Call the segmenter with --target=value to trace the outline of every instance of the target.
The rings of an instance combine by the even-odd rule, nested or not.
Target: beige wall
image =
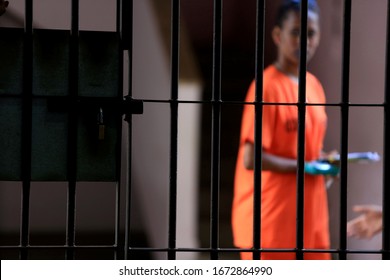
[[[90,30],[115,31],[116,25],[115,17],[116,9],[116,0],[79,0],[80,23],[79,21],[80,30]],[[33,3],[34,23],[34,27],[39,28],[62,29],[70,29],[71,23],[71,0],[58,1],[46,0],[34,0]],[[14,27],[23,27],[25,0],[11,0],[9,5],[8,12],[3,15],[1,19],[1,26]]]

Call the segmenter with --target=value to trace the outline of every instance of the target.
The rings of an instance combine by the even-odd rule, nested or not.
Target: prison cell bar
[[[116,216],[115,225],[115,233],[114,254],[114,259],[124,259],[124,252],[123,247],[124,241],[123,234],[121,234],[121,226],[122,222],[121,207],[122,203],[121,199],[122,195],[122,170],[121,166],[122,158],[122,141],[119,141],[121,144],[116,147],[116,168],[117,166],[116,175],[117,180],[116,184],[115,201],[116,199],[115,218]],[[116,33],[118,37],[119,42],[118,47],[118,62],[119,60],[118,71],[119,75],[118,80],[118,92],[117,94],[118,102],[123,98],[124,68],[124,50],[121,33],[122,19],[121,11],[122,7],[122,0],[117,0],[116,11]],[[122,139],[122,117],[123,116],[119,115],[116,120],[118,129],[117,132],[117,139]]]
[[[255,77],[256,90],[255,93],[255,129],[254,144],[255,148],[254,177],[254,183],[253,220],[253,259],[260,259],[261,239],[261,178],[262,160],[261,162],[262,154],[262,121],[263,103],[262,105],[263,97],[263,81],[264,59],[265,9],[265,0],[258,0],[256,9],[256,30]]]
[[[32,139],[32,91],[33,61],[33,55],[32,51],[33,41],[32,35],[33,31],[33,0],[25,0],[25,22],[24,31],[23,54],[23,80],[22,113],[22,195],[22,203],[20,243],[21,243],[20,258],[23,259],[28,259],[29,233],[29,222],[30,224],[29,216],[31,184],[31,161],[32,149],[31,145]]]
[[[383,195],[382,208],[383,214],[382,219],[383,223],[382,242],[382,259],[386,260],[390,260],[390,188],[389,190],[390,182],[390,150],[386,143],[389,143],[390,135],[390,128],[389,124],[390,118],[390,109],[389,105],[390,99],[390,87],[389,83],[390,79],[390,1],[387,1],[387,27],[386,50],[386,59],[385,82],[385,89],[384,96],[385,100],[384,105],[384,139],[383,174]]]
[[[68,157],[67,161],[68,177],[67,210],[66,244],[68,246],[66,252],[66,259],[74,259],[75,233],[76,196],[77,164],[77,129],[78,123],[76,110],[71,109],[68,113]],[[68,95],[70,100],[71,107],[77,104],[79,72],[78,70],[79,61],[79,0],[72,0],[71,5],[71,29],[70,40],[69,79],[69,91]]]
[[[171,98],[170,102],[171,112],[170,120],[171,124],[170,139],[170,174],[169,181],[170,179],[169,196],[169,219],[168,242],[168,259],[172,260],[176,258],[176,245],[177,199],[177,170],[178,148],[178,94],[179,72],[180,26],[180,0],[172,0],[171,9],[172,14],[171,17]]]
[[[128,66],[128,97],[132,99],[133,78],[132,80],[133,66],[133,6],[133,0],[122,0],[122,24],[121,28],[122,34],[122,43],[124,50],[127,50]],[[127,145],[128,153],[127,161],[126,192],[126,199],[125,203],[126,205],[124,235],[125,233],[124,242],[124,259],[129,259],[130,241],[131,209],[132,187],[131,180],[132,182],[132,163],[131,159],[132,147],[132,114],[125,116],[128,123],[128,141]]]
[[[304,246],[303,242],[304,236],[304,180],[305,142],[305,132],[306,110],[306,79],[307,47],[307,38],[308,0],[301,1],[300,13],[301,17],[300,38],[300,48],[299,71],[298,98],[298,136],[297,179],[297,201],[296,240],[296,259],[301,260],[303,259],[303,250]]]
[[[347,159],[348,149],[348,139],[349,117],[349,89],[350,67],[350,61],[351,21],[352,5],[351,0],[345,0],[344,5],[343,36],[342,80],[341,97],[341,124],[340,129],[341,141],[340,156],[341,160],[340,169],[340,208],[339,243],[339,259],[343,260],[347,259],[347,233],[346,229],[347,221],[347,199],[348,181],[347,177],[348,173],[348,163]]]
[[[212,124],[211,173],[211,196],[210,225],[210,247],[211,245],[210,258],[216,261],[219,257],[218,246],[219,248],[219,201],[220,179],[220,146],[221,124],[221,68],[222,46],[222,8],[223,10],[222,0],[214,0],[214,8],[213,39],[212,91]]]

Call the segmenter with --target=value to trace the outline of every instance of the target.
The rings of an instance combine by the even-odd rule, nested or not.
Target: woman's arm
[[[291,159],[272,155],[262,150],[262,170],[265,170],[277,172],[292,172],[296,171],[297,167],[297,159]],[[254,168],[254,143],[246,142],[244,148],[244,165],[246,169],[253,170]]]

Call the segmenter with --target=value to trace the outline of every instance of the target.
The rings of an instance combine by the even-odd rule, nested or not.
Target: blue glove
[[[319,161],[313,161],[309,162],[305,162],[305,164],[304,169],[305,173],[313,175],[327,175],[336,176],[338,175],[340,170],[337,166]]]

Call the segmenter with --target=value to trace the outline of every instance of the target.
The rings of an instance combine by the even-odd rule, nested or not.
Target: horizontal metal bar
[[[218,101],[208,100],[185,100],[155,99],[132,99],[135,101],[140,101],[143,103],[164,103],[168,104],[173,102],[181,104],[199,104],[204,105],[218,103],[228,105],[256,105],[256,102],[234,101],[228,100],[230,101],[216,100]],[[338,107],[346,106],[351,107],[385,107],[387,103],[350,103],[346,104],[340,103],[306,103],[305,106],[315,106]],[[111,99],[115,99],[117,97],[80,97],[81,100],[85,99],[87,103],[89,98],[93,104],[93,99],[96,99],[97,102],[105,102]],[[292,106],[298,106],[299,103],[287,103],[265,102],[259,101],[258,104],[269,105]],[[38,95],[34,95],[33,99],[50,99],[54,100],[58,98],[59,100],[67,97],[56,96]],[[1,94],[0,98],[22,98],[21,96],[17,96],[9,94]]]
[[[23,248],[30,249],[71,249],[69,248],[76,249],[116,249],[119,247],[116,245],[77,245],[73,246],[63,245],[30,245],[26,246],[0,246],[0,250],[7,249],[5,250],[14,249],[19,249]]]
[[[138,99],[145,103],[167,103],[176,102],[182,104],[211,104],[211,105],[216,103],[230,105],[255,105],[255,102],[235,101],[211,100],[202,101],[190,100],[179,100],[175,101],[167,99]],[[385,103],[349,103],[348,106],[351,107],[385,107]],[[341,103],[306,103],[305,106],[317,106],[336,107],[340,107],[346,105]],[[263,102],[259,101],[259,104],[268,105],[294,106],[298,106],[299,103],[283,103],[267,102]]]
[[[119,248],[117,246],[101,245],[94,245],[72,246],[64,246],[50,245],[46,246],[40,245],[30,245],[24,248],[31,250],[40,250],[44,249],[50,250],[69,249],[69,247],[76,250],[82,250],[103,249],[111,250]],[[247,252],[251,252],[256,251],[252,248],[220,248],[216,249],[208,248],[175,248],[174,250],[177,252],[208,252],[217,251],[222,253]],[[167,252],[173,249],[168,248],[162,248],[140,247],[130,247],[129,250],[136,252],[142,251],[149,252]],[[348,254],[383,254],[384,250],[342,250]],[[329,249],[325,250],[317,249],[303,249],[302,252],[305,253],[338,253],[341,251],[337,249]],[[288,252],[292,253],[296,252],[296,249],[260,249],[257,251],[264,252]],[[0,250],[20,250],[23,246],[0,246]]]
[[[123,98],[113,97],[82,97],[72,98],[67,96],[65,97],[46,97],[48,104],[48,110],[54,112],[63,112],[76,111],[79,109],[83,111],[87,108],[97,108],[101,107],[105,109],[111,109],[120,114],[143,114],[143,102],[140,100],[135,100],[128,97]]]
[[[252,248],[220,248],[216,249],[210,248],[176,248],[175,250],[178,252],[211,252],[215,251],[222,252],[252,252],[256,250]],[[139,247],[130,247],[129,250],[132,251],[138,251],[159,252],[167,252],[170,248],[161,248]],[[342,250],[348,254],[381,254],[384,252],[381,250]],[[341,251],[337,249],[328,249],[324,250],[320,249],[303,249],[299,252],[306,253],[338,253]],[[264,248],[257,251],[264,252],[281,252],[294,253],[298,250],[294,249],[264,249]]]

